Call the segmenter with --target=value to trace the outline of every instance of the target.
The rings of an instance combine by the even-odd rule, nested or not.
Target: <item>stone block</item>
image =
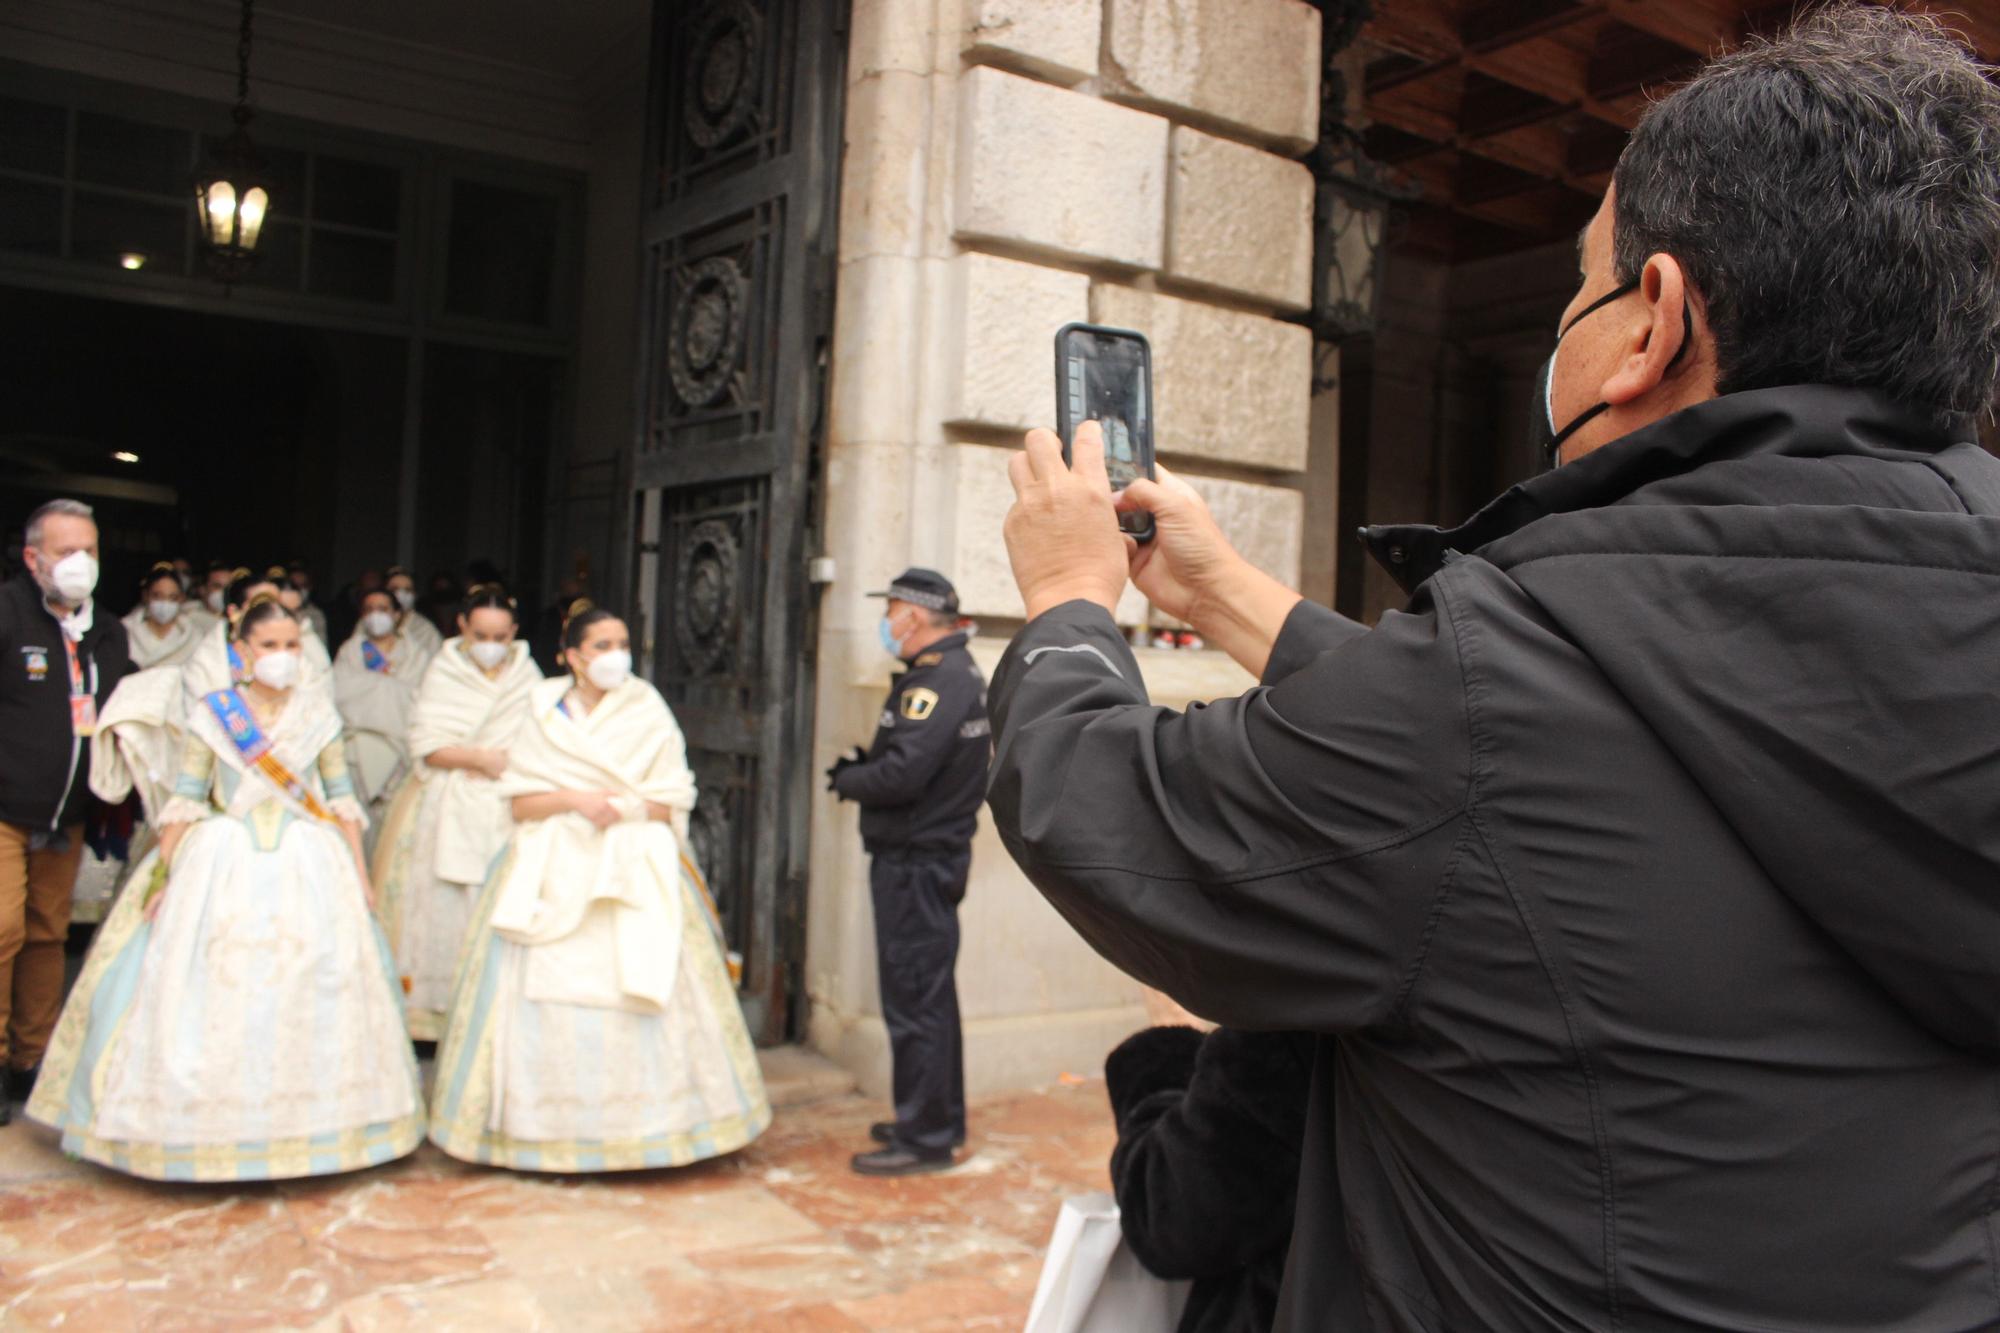
[[[926,76],[887,71],[853,86],[847,96],[841,187],[839,246],[842,260],[885,255],[917,256],[922,253],[928,172],[933,168],[929,155],[930,81]]]
[[[950,446],[955,472],[952,491],[954,499],[954,555],[944,571],[953,579],[966,615],[1023,619],[1025,608],[1013,578],[1003,536],[1004,519],[1014,499],[1007,471],[1008,460],[1015,450],[993,446],[961,444]],[[1129,583],[1114,615],[1120,625],[1138,625],[1146,622],[1147,602]]]
[[[1163,258],[1168,123],[1163,118],[982,66],[968,70],[959,79],[954,230],[961,239],[988,240],[1064,256],[1147,270],[1159,269]]]
[[[1101,38],[1102,8],[1095,0],[965,0],[964,51],[1060,84],[1071,85],[1097,74]]]
[[[1313,5],[1297,0],[1107,0],[1104,75],[1105,96],[1143,106],[1176,109],[1178,118],[1192,118],[1294,153],[1303,153],[1317,140],[1321,18]]]
[[[906,0],[851,0],[847,68],[847,77],[851,86],[883,72],[930,73],[935,64],[935,52],[928,12]]]
[[[1090,281],[1083,275],[978,253],[965,253],[950,262],[953,291],[952,321],[959,339],[949,359],[948,420],[1024,430],[1034,426],[1054,427],[1053,336],[1063,324],[1088,318]]]
[[[1276,471],[1303,471],[1309,453],[1311,337],[1307,329],[1261,316],[1126,287],[1096,284],[1091,294],[1092,319],[1098,323],[1134,329],[1147,335],[1153,350],[1156,447],[1167,458],[1190,457]]]
[[[1172,276],[1252,297],[1284,310],[1305,310],[1311,303],[1314,180],[1303,164],[1183,126],[1172,131],[1166,270]]]

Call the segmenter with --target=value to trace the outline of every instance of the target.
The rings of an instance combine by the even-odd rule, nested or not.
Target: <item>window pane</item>
[[[318,294],[387,304],[395,299],[396,247],[394,241],[314,229],[307,288]]]
[[[267,221],[260,234],[257,250],[257,260],[249,275],[241,280],[248,285],[293,290],[299,289],[301,276],[302,229],[299,224]]]
[[[59,178],[64,172],[65,140],[65,112],[62,108],[0,97],[0,166]]]
[[[79,189],[74,201],[72,258],[88,263],[116,265],[123,254],[137,253],[147,257],[149,269],[170,272],[182,272],[185,237],[192,214],[192,203],[156,203],[106,196]]]
[[[0,249],[54,256],[60,254],[60,239],[62,196],[61,187],[0,177]]]
[[[452,185],[445,306],[451,314],[545,326],[551,320],[551,293],[560,225],[560,201],[555,197],[459,180]]]
[[[313,219],[392,232],[398,229],[401,201],[401,172],[393,167],[319,155],[314,162]]]
[[[191,193],[191,137],[187,132],[90,112],[80,112],[77,123],[77,180],[180,197]]]

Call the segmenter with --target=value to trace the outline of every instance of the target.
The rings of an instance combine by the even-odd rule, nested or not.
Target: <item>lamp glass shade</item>
[[[252,250],[256,247],[268,205],[268,193],[263,187],[252,186],[243,195],[239,212],[240,232],[238,243],[244,250]]]
[[[225,178],[210,182],[201,190],[200,199],[208,243],[213,246],[224,247],[234,246],[236,240],[237,204],[235,186]]]

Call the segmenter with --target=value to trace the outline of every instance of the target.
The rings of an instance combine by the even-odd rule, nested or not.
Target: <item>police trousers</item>
[[[964,1137],[966,1121],[960,1017],[954,972],[959,943],[958,905],[965,896],[971,849],[906,848],[878,851],[873,855],[870,874],[882,1010],[891,1045],[896,1136],[901,1144],[928,1154],[947,1150]]]

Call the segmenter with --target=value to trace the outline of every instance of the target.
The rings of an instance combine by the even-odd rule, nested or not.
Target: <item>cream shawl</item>
[[[501,937],[528,947],[523,989],[528,999],[659,1012],[672,992],[679,960],[682,902],[679,835],[672,826],[646,818],[646,801],[666,805],[680,815],[694,807],[697,783],[686,763],[684,739],[670,710],[651,684],[636,677],[605,696],[588,716],[572,717],[559,707],[573,682],[566,676],[545,681],[531,692],[530,717],[510,752],[510,770],[496,786],[507,798],[565,790],[613,791],[624,820],[602,831],[581,814],[566,813],[520,825],[496,890],[491,926]]]
[[[120,803],[136,788],[139,793],[146,823],[154,823],[170,797],[177,777],[185,731],[180,669],[169,665],[139,671],[122,679],[105,704],[91,751],[89,787],[100,799],[112,804]]]
[[[191,657],[200,643],[203,629],[210,623],[195,616],[191,605],[184,605],[183,610],[170,624],[166,636],[156,636],[143,603],[123,618],[131,659],[141,670],[164,666],[179,666]]]
[[[413,780],[440,784],[434,872],[441,881],[472,886],[483,885],[494,856],[504,847],[513,826],[508,799],[501,796],[495,781],[473,770],[433,770],[420,761],[441,749],[458,746],[509,749],[527,719],[531,692],[543,678],[524,641],[516,640],[497,678],[489,678],[470,658],[460,637],[447,641],[424,675],[409,716],[409,752],[415,761]]]
[[[361,654],[367,636],[358,630],[341,647],[333,665],[333,696],[347,736],[355,779],[364,804],[370,802],[388,790],[409,762],[408,735],[414,693],[431,657],[408,637],[399,634],[388,656],[388,672],[370,671]]]

